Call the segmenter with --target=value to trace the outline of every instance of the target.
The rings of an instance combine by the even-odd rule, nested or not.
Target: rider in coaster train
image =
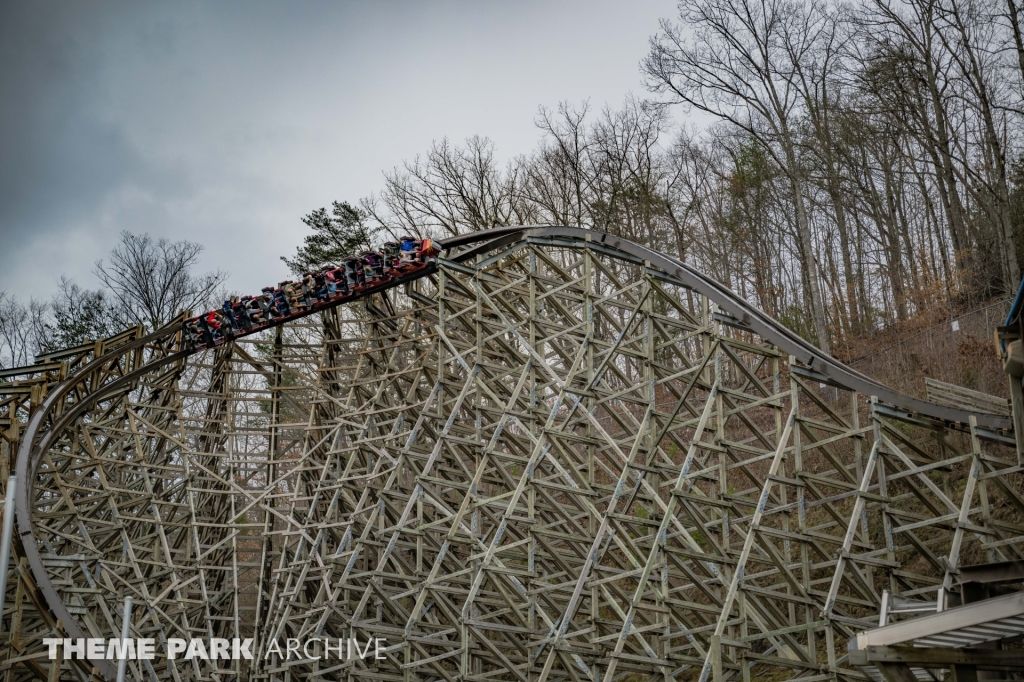
[[[276,311],[274,308],[274,291],[273,287],[264,287],[261,294],[256,300],[257,305],[263,314],[264,319],[268,322],[277,317]]]
[[[238,296],[231,296],[231,309],[233,316],[236,321],[239,328],[244,331],[249,331],[252,327],[252,321],[249,315],[246,305],[240,300]]]
[[[195,327],[197,335],[197,341],[201,342],[204,345],[213,345],[213,340],[211,332],[205,321],[205,316],[201,316],[195,320]]]
[[[428,259],[436,255],[439,251],[431,239],[419,239],[406,235],[401,238],[399,265],[415,265],[421,263],[426,263]]]
[[[193,318],[185,321],[184,326],[184,337],[189,344],[194,347],[202,341],[201,334],[198,323],[199,322],[198,318]]]
[[[411,265],[418,261],[418,253],[420,246],[418,240],[411,236],[406,235],[400,238],[400,242],[399,265]]]
[[[258,326],[263,324],[267,321],[264,315],[263,310],[259,304],[259,299],[251,296],[245,296],[241,298],[240,302],[250,323],[250,327]]]
[[[281,282],[273,292],[274,307],[279,317],[285,317],[290,314],[291,310],[288,298],[284,289],[288,282]]]
[[[384,274],[384,258],[381,254],[367,250],[360,255],[363,262],[363,269],[366,282],[375,282],[383,278]]]
[[[317,300],[315,279],[310,271],[303,274],[300,285],[301,290],[306,306],[313,306]]]
[[[384,258],[386,269],[393,269],[397,267],[399,263],[399,257],[401,246],[398,242],[390,241],[384,243],[382,246],[382,254]]]
[[[381,252],[365,251],[359,255],[344,258],[340,266],[329,264],[302,274],[298,281],[282,281],[276,287],[264,287],[259,296],[230,296],[221,307],[184,321],[182,331],[184,340],[194,348],[216,346],[240,334],[247,333],[265,325],[309,311],[322,304],[347,295],[357,289],[387,281],[407,267],[412,268],[431,262],[440,251],[430,239],[419,239],[406,235],[395,241],[384,242]]]
[[[346,283],[350,291],[357,287],[363,286],[365,282],[364,273],[361,260],[352,256],[344,258],[343,263]]]
[[[315,299],[319,302],[325,302],[328,298],[328,289],[324,271],[321,269],[311,273],[311,278],[313,282],[313,288]]]
[[[224,340],[224,331],[222,327],[221,314],[217,311],[210,311],[202,320],[209,331],[211,342],[215,344],[220,340]]]
[[[282,283],[282,289],[285,297],[291,309],[298,311],[306,307],[306,303],[305,296],[303,292],[301,284],[290,281]]]
[[[227,323],[228,329],[230,331],[238,331],[238,326],[232,315],[231,300],[225,300],[222,305],[221,312]]]
[[[325,280],[327,284],[328,296],[336,296],[348,293],[348,287],[345,278],[344,269],[333,265],[328,265],[323,268]]]

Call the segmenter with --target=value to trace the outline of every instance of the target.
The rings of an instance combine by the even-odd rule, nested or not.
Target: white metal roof
[[[953,608],[937,613],[926,615],[859,633],[850,643],[851,648],[864,649],[870,646],[887,646],[900,645],[922,647],[941,647],[958,648],[1024,634],[1024,591]]]

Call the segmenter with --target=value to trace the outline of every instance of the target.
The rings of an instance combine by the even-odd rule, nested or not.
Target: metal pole
[[[0,546],[0,632],[3,628],[3,613],[5,605],[8,571],[13,534],[14,510],[15,495],[17,484],[17,477],[13,475],[8,478],[3,515],[2,546]]]
[[[129,638],[130,631],[132,600],[132,596],[127,596],[125,599],[123,615],[123,621],[121,638],[123,655],[118,662],[117,682],[124,682],[126,674],[127,658],[127,650],[124,644]]]

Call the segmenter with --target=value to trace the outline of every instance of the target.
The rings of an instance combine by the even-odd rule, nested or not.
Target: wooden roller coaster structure
[[[828,357],[728,290],[670,257],[606,234],[567,227],[502,228],[447,240],[438,261],[362,296],[205,351],[184,346],[179,323],[147,335],[137,329],[0,375],[0,477],[18,472],[16,542],[0,634],[0,675],[6,680],[114,680],[110,660],[49,660],[43,637],[118,637],[124,597],[132,596],[131,636],[157,639],[157,659],[128,662],[129,680],[591,681],[644,680],[867,679],[848,659],[847,640],[877,624],[884,599],[939,607],[956,601],[960,565],[1024,558],[1024,476],[1009,418],[928,403],[896,392]],[[174,638],[254,638],[253,661],[167,660],[166,640]],[[382,660],[278,654],[272,642],[384,638]]]

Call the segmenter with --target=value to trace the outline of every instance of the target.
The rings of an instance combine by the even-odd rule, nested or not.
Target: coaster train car
[[[215,347],[231,340],[305,315],[320,309],[385,288],[398,278],[415,272],[434,262],[440,250],[432,240],[404,236],[397,242],[385,242],[380,252],[370,251],[344,258],[340,266],[331,264],[303,274],[299,281],[282,281],[275,287],[264,287],[258,296],[233,297],[223,303],[222,307],[185,320],[183,324],[183,336],[188,349],[196,351]]]

